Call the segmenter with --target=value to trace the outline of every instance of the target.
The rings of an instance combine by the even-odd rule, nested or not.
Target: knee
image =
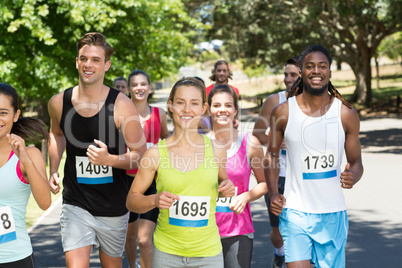
[[[147,237],[139,237],[138,242],[140,248],[152,248],[152,246],[153,248],[152,237],[151,238]]]

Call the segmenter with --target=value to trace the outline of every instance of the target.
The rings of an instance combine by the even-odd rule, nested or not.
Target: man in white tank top
[[[342,189],[351,189],[361,178],[363,171],[361,156],[361,147],[359,137],[359,118],[357,113],[346,101],[332,85],[329,80],[331,76],[330,66],[332,61],[330,54],[322,45],[311,45],[300,56],[302,77],[292,88],[287,101],[275,107],[270,120],[271,132],[268,149],[270,153],[268,157],[269,168],[266,175],[271,203],[271,211],[280,217],[279,228],[284,240],[286,262],[288,267],[310,267],[311,262],[317,267],[345,267],[345,249],[348,226],[345,203]],[[287,165],[284,196],[278,193],[277,188],[279,156],[283,139],[287,148]],[[341,164],[344,148],[346,153],[347,163],[342,173]]]
[[[285,102],[292,87],[295,82],[301,75],[299,58],[298,56],[287,59],[284,71],[284,83],[287,89],[278,93],[270,95],[265,101],[261,108],[260,113],[255,123],[253,131],[253,135],[256,136],[263,145],[267,145],[268,139],[267,131],[269,128],[269,120],[271,116],[271,113],[274,107],[279,104]],[[270,220],[271,228],[270,238],[271,242],[274,247],[274,253],[272,261],[272,268],[285,268],[286,266],[285,262],[283,240],[279,230],[279,218],[270,211],[270,202],[268,194],[265,194],[264,197],[268,210]],[[283,194],[286,172],[286,149],[285,144],[282,144],[281,152],[279,157],[280,165],[280,171],[277,188],[279,193]]]

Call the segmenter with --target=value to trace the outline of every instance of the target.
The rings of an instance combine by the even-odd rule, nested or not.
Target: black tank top
[[[66,139],[66,150],[67,156],[64,169],[63,192],[63,203],[77,206],[86,210],[94,216],[119,216],[124,215],[128,211],[125,204],[129,188],[126,174],[126,170],[114,168],[107,166],[96,166],[90,163],[86,155],[87,148],[91,144],[95,144],[94,139],[100,140],[108,146],[108,153],[115,155],[121,155],[125,153],[125,142],[122,133],[117,129],[114,118],[114,107],[119,91],[110,88],[108,95],[104,104],[100,103],[103,106],[97,114],[91,117],[83,117],[77,111],[80,106],[74,107],[71,101],[73,87],[64,91],[63,102],[63,109],[60,123],[60,127],[63,132]]]

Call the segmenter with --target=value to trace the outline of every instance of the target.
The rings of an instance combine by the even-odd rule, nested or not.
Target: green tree
[[[272,67],[282,67],[286,58],[296,55],[305,49],[309,44],[320,43],[329,48],[337,61],[345,62],[350,65],[356,77],[356,89],[351,100],[369,105],[372,98],[370,61],[381,42],[385,37],[402,30],[402,0],[257,0],[214,0],[211,22],[212,26],[210,32],[211,37],[218,38],[225,40],[225,49],[235,58],[245,58],[245,64],[268,64]]]
[[[10,84],[15,87],[24,101],[30,101],[35,100],[38,104],[37,110],[41,118],[47,120],[47,102],[52,95],[59,92],[67,87],[77,84],[78,80],[77,72],[75,68],[76,42],[87,32],[97,31],[103,33],[116,51],[112,59],[112,66],[106,76],[106,83],[110,85],[115,76],[127,76],[132,69],[142,69],[149,73],[152,79],[159,79],[173,73],[184,63],[191,46],[188,38],[194,32],[190,31],[183,31],[184,27],[195,29],[203,25],[188,16],[180,0],[157,0],[153,1],[145,0],[90,0],[86,1],[72,0],[1,0],[0,5],[0,35],[2,39],[0,43],[0,80]]]

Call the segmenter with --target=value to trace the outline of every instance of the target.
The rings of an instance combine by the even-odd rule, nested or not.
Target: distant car
[[[209,42],[201,42],[197,44],[194,45],[194,49],[200,53],[201,53],[204,51],[215,51],[221,54],[221,46],[223,45],[224,41],[218,39],[214,39]]]

